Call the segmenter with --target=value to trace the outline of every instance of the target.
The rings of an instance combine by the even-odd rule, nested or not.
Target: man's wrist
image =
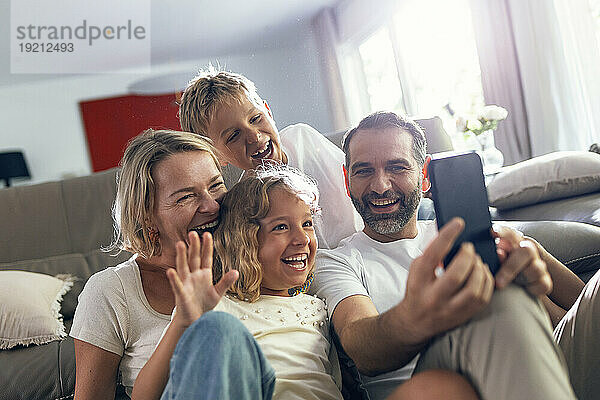
[[[409,306],[405,301],[401,301],[393,310],[393,315],[390,315],[391,319],[390,327],[396,332],[397,341],[399,345],[408,350],[420,351],[429,341],[433,335],[426,332],[424,328],[420,327],[420,321],[413,317]]]

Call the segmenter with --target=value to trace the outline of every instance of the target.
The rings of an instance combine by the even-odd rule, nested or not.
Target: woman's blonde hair
[[[161,253],[160,243],[151,233],[154,205],[155,183],[152,174],[154,166],[171,155],[179,153],[195,151],[203,151],[209,154],[219,171],[221,171],[215,150],[208,139],[192,133],[167,130],[158,130],[148,129],[130,141],[120,163],[121,169],[117,176],[117,192],[112,212],[114,224],[114,239],[108,250],[124,250],[138,253],[147,259]]]
[[[308,205],[313,216],[317,216],[319,212],[318,204],[319,194],[316,184],[311,178],[294,168],[287,166],[273,166],[261,167],[251,173],[237,184],[223,197],[221,207],[221,221],[214,234],[216,255],[213,270],[213,277],[216,283],[227,271],[234,269],[239,270],[239,278],[232,286],[228,292],[242,300],[253,302],[259,298],[262,279],[262,268],[258,258],[259,249],[258,234],[260,227],[260,220],[266,217],[270,208],[270,202],[269,195],[274,188],[280,188],[296,196]],[[314,264],[309,267],[311,272]]]

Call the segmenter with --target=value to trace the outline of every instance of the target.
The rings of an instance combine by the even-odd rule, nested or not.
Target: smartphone
[[[431,193],[434,204],[438,229],[445,225],[448,221],[457,216],[463,218],[465,222],[465,228],[456,240],[451,250],[445,258],[444,263],[447,266],[459,249],[461,244],[466,241],[472,243],[484,262],[488,264],[491,272],[495,275],[500,266],[495,241],[491,233],[492,224],[488,206],[488,197],[485,185],[482,165],[480,157],[473,152],[459,154],[453,153],[441,153],[433,156],[428,167],[428,173],[431,184]]]

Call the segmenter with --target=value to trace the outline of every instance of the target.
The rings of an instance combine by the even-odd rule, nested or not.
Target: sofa
[[[67,331],[71,325],[78,296],[88,278],[94,273],[108,266],[116,265],[130,257],[125,251],[115,257],[100,249],[110,244],[113,234],[111,208],[116,192],[115,169],[88,176],[28,186],[19,186],[0,189],[0,270],[24,270],[52,275],[71,274],[77,278],[69,292],[65,295],[61,304],[61,311]],[[75,380],[75,362],[72,338],[68,338],[41,345],[22,346],[0,351],[0,400],[66,399],[72,398]],[[125,398],[122,388],[118,388],[117,398]]]
[[[22,270],[38,272],[50,275],[71,274],[78,279],[62,300],[61,311],[68,332],[77,302],[77,297],[90,275],[106,267],[115,265],[129,258],[130,254],[123,252],[115,256],[100,249],[111,243],[113,235],[113,226],[110,212],[116,191],[115,179],[117,170],[113,169],[88,176],[28,186],[22,186],[0,189],[0,270]],[[0,350],[0,400],[70,399],[73,395],[75,376],[75,359],[72,339],[67,337],[47,344],[15,347],[9,350]],[[535,238],[583,279],[588,279],[600,266],[600,255],[598,249],[600,241],[600,227],[576,222],[513,222],[510,225]],[[118,387],[116,399],[127,399],[122,387]]]

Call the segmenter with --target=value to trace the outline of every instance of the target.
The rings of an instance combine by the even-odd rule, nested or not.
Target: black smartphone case
[[[444,264],[448,265],[464,241],[473,243],[477,252],[488,266],[494,276],[500,266],[494,239],[491,234],[491,219],[488,206],[488,199],[480,157],[475,152],[459,154],[440,154],[433,157],[428,168],[438,229],[445,225],[452,218],[458,216],[465,220],[465,228],[455,242],[453,247],[444,260]]]

